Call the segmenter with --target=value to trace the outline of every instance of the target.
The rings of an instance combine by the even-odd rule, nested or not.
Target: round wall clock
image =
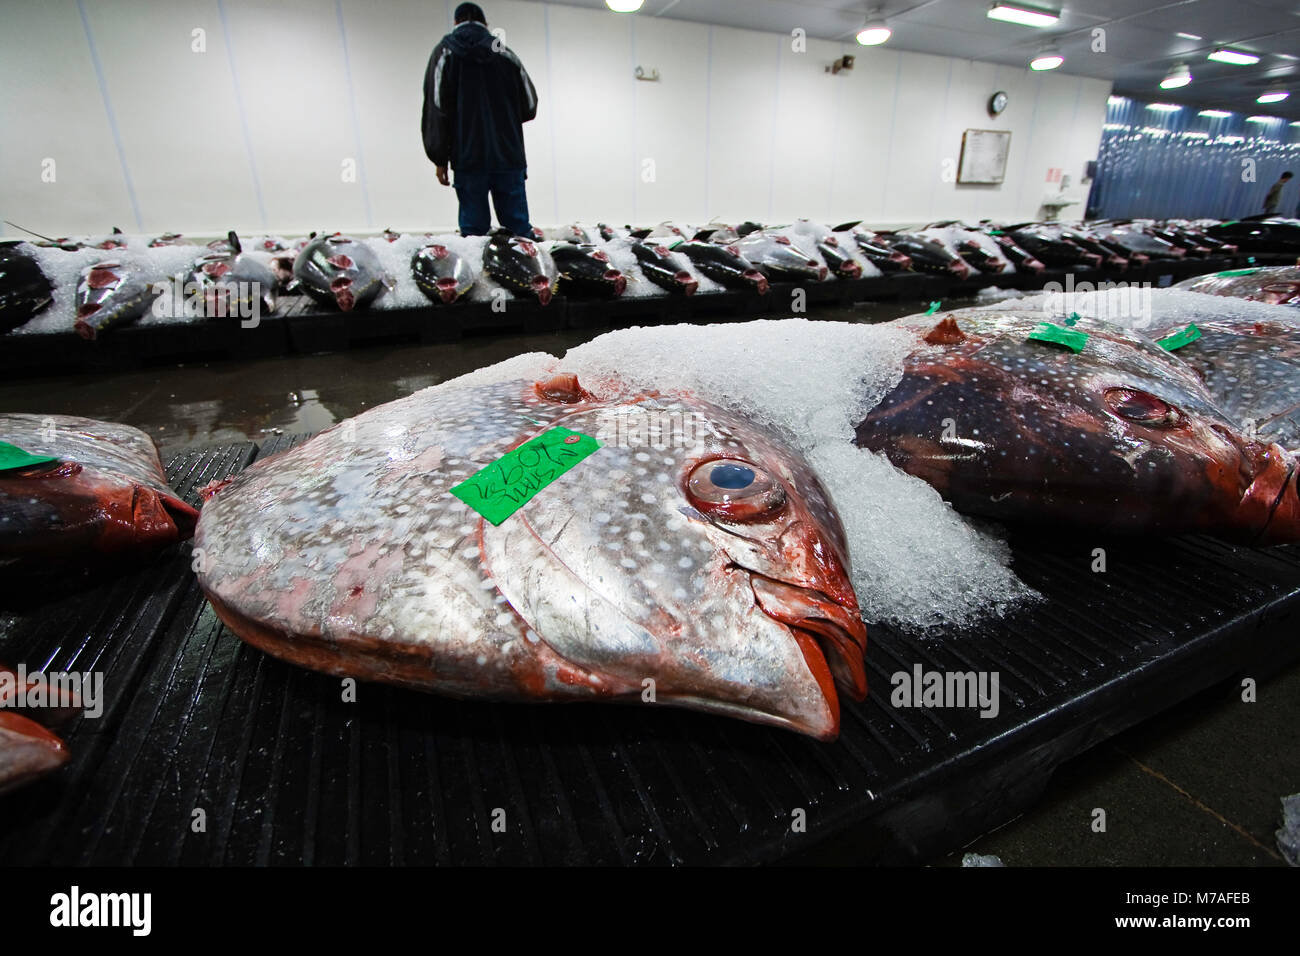
[[[1008,94],[1004,91],[997,91],[991,97],[988,103],[988,111],[991,116],[996,116],[1003,112],[1008,104]]]

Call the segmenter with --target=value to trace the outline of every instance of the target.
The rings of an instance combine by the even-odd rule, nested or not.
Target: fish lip
[[[858,614],[816,589],[788,583],[745,569],[759,609],[770,618],[813,640],[838,686],[856,700],[863,700],[868,692],[864,656],[867,644],[866,627]],[[806,657],[809,653],[806,641],[799,641]]]
[[[1297,487],[1298,470],[1296,460],[1278,445],[1269,445],[1256,460],[1264,466],[1256,475],[1242,498],[1241,508],[1249,521],[1262,506],[1267,509],[1262,523],[1256,519],[1251,522],[1258,530],[1253,543],[1260,545],[1280,544],[1300,541],[1300,492]]]

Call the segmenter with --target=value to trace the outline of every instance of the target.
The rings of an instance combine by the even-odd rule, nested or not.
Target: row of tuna
[[[1211,224],[1143,221],[1015,224],[940,222],[912,231],[873,231],[856,222],[830,227],[802,219],[790,226],[763,226],[755,222],[688,227],[673,223],[643,229],[575,224],[527,239],[498,231],[470,253],[460,237],[416,236],[416,248],[402,266],[429,302],[446,305],[460,300],[479,285],[547,304],[559,292],[579,296],[616,297],[628,292],[691,295],[702,287],[767,292],[770,282],[819,282],[917,270],[963,280],[977,274],[1040,273],[1047,268],[1122,271],[1160,259],[1234,254],[1241,248],[1300,249],[1300,222],[1270,219]],[[174,280],[193,293],[200,315],[220,317],[274,312],[278,293],[302,291],[327,308],[348,311],[398,304],[393,292],[401,277],[383,264],[375,244],[411,238],[389,231],[379,240],[363,240],[334,233],[293,241],[267,236],[246,251],[234,232],[198,251],[181,275],[168,275],[147,257],[109,256],[88,261],[75,280],[75,330],[87,339],[145,316]],[[29,247],[0,246],[0,332],[18,328],[51,305],[54,287]],[[73,252],[91,248],[113,253],[127,249],[126,239],[117,234],[97,240],[49,240],[34,246]],[[167,233],[148,242],[151,250],[186,245],[182,236]],[[169,308],[178,315],[194,305],[177,299]]]
[[[220,618],[250,645],[306,668],[464,697],[504,700],[642,700],[649,679],[657,701],[783,727],[828,740],[837,736],[841,693],[860,700],[866,692],[866,629],[850,577],[852,543],[821,477],[778,427],[744,412],[737,396],[627,383],[639,352],[628,346],[612,363],[623,372],[581,381],[559,362],[542,378],[499,367],[373,408],[205,489],[200,513],[169,490],[153,442],[137,429],[75,417],[0,415],[0,559],[9,571],[60,567],[89,555],[147,554],[193,535],[199,582]],[[1141,331],[1089,315],[1084,304],[1064,317],[1033,301],[910,317],[882,327],[802,323],[815,352],[817,329],[888,330],[907,346],[893,383],[844,438],[936,488],[959,512],[1003,521],[1098,532],[1210,534],[1256,546],[1300,541],[1297,453],[1300,438],[1300,330],[1290,309],[1179,292],[1164,324]],[[47,729],[0,709],[0,787],[36,776],[65,760],[66,751]],[[692,440],[649,446],[608,439],[632,416],[694,423]],[[745,326],[728,326],[727,340],[746,337]]]

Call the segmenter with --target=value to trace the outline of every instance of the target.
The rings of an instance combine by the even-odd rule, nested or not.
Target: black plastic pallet
[[[1016,572],[1045,599],[976,628],[923,637],[872,625],[868,661],[872,692],[864,704],[845,703],[840,740],[822,744],[791,733],[667,708],[596,705],[503,705],[449,700],[378,685],[361,685],[356,703],[344,703],[339,680],[286,665],[242,643],[216,620],[188,573],[187,549],[88,593],[6,617],[0,659],[69,670],[103,668],[112,700],[102,720],[79,720],[67,735],[74,758],[65,771],[0,800],[0,864],[748,864],[786,860],[884,862],[932,860],[1008,820],[1032,804],[1060,763],[1147,717],[1219,683],[1266,674],[1300,656],[1300,547],[1248,550],[1201,538],[1099,541],[1056,537],[1053,541],[1013,536]],[[890,704],[891,674],[927,671],[997,671],[1001,681],[1001,713],[987,720],[968,710],[898,709]],[[242,445],[183,454],[169,466],[186,493],[248,459]],[[1092,574],[1093,548],[1106,547],[1109,570]],[[298,439],[276,438],[260,454],[287,447]]]

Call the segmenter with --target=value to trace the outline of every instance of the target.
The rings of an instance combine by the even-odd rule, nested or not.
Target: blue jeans
[[[490,192],[498,221],[514,235],[532,237],[525,187],[525,170],[503,172],[455,172],[454,186],[459,202],[459,227],[462,236],[487,235],[491,227],[488,198]]]

